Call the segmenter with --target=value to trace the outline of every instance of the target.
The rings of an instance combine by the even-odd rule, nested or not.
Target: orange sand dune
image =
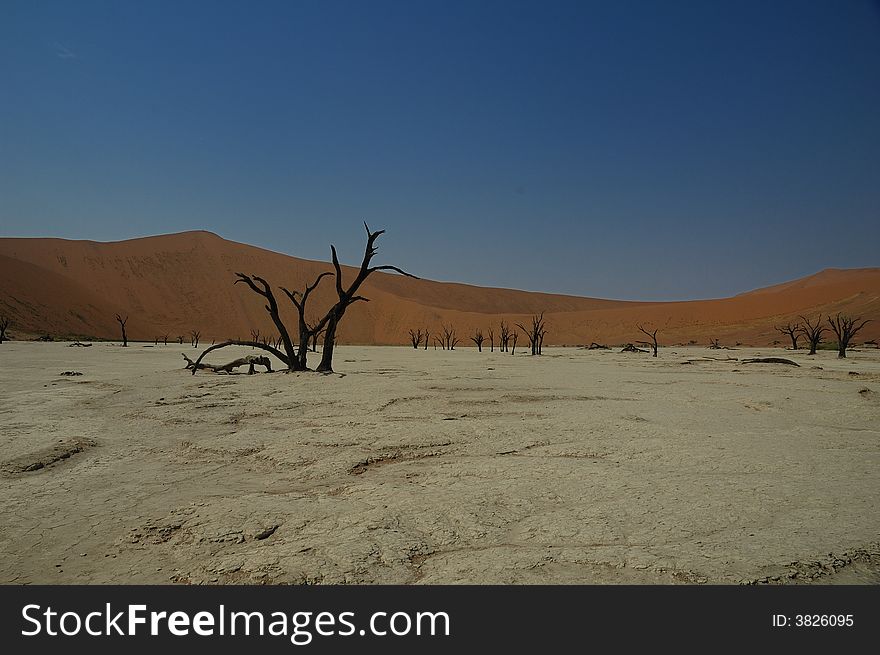
[[[168,333],[171,339],[198,329],[203,339],[249,338],[252,328],[275,335],[259,297],[241,285],[233,285],[235,271],[259,275],[275,284],[300,289],[322,271],[333,269],[328,263],[304,260],[223,239],[211,233],[198,231],[106,243],[52,239],[0,238],[0,311],[12,318],[12,334],[118,338],[115,314],[129,315],[128,330],[131,339],[150,340]],[[773,325],[806,313],[813,317],[838,311],[874,319],[858,336],[857,342],[880,338],[880,268],[863,269],[826,270],[806,278],[718,300],[682,302],[625,302],[417,280],[390,274],[374,274],[361,290],[372,302],[352,305],[340,330],[340,343],[377,344],[407,344],[409,328],[427,328],[435,335],[441,323],[454,324],[463,345],[472,345],[467,337],[476,329],[498,328],[499,321],[524,322],[532,312],[546,311],[549,344],[623,343],[640,339],[637,322],[660,327],[661,343],[705,342],[717,337],[725,344],[769,345],[778,340],[787,343],[787,338],[774,332]],[[314,315],[324,311],[335,299],[332,278],[325,280],[310,300]],[[294,312],[281,292],[278,299],[293,327]],[[345,268],[346,277],[354,275],[354,269]]]

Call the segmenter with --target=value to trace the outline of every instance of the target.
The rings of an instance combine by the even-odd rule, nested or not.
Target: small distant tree
[[[532,355],[540,355],[544,337],[546,333],[544,315],[542,311],[541,314],[532,316],[531,325],[527,328],[519,323],[516,324],[523,332],[529,341]]]
[[[163,338],[163,345],[167,345],[169,334],[164,334],[162,338]]]
[[[822,315],[820,314],[814,324],[809,319],[802,315],[799,317],[803,322],[801,329],[801,334],[803,334],[809,343],[809,350],[808,355],[815,355],[818,347],[822,340],[822,336],[826,329],[822,324]]]
[[[250,332],[252,339],[251,339],[253,342],[260,343],[260,330],[258,329],[251,329]],[[252,349],[254,349],[254,346],[252,346]],[[262,344],[265,345],[267,344]]]
[[[127,347],[127,341],[126,324],[128,319],[128,315],[124,319],[118,314],[115,315],[116,320],[120,323],[123,343],[123,347]]]
[[[191,344],[193,348],[198,348],[201,332],[194,329],[191,333]]]
[[[500,325],[499,342],[500,352],[508,352],[511,335],[509,325],[506,324],[505,321],[501,321]]]
[[[654,329],[652,333],[646,329],[641,325],[637,325],[639,330],[650,338],[651,338],[651,342],[639,342],[652,347],[653,351],[653,357],[658,357],[658,348],[657,335],[658,329]]]
[[[782,325],[774,326],[774,329],[782,334],[788,335],[791,341],[792,346],[792,350],[798,350],[798,339],[802,332],[802,326],[798,323],[787,322],[789,323]]]
[[[486,340],[481,330],[475,330],[475,335],[469,338],[476,344],[478,348],[478,352],[482,352],[482,343]]]
[[[425,329],[424,338],[424,350],[428,350],[429,340],[429,333],[428,328]]]
[[[860,323],[861,317],[852,318],[852,317],[838,313],[834,319],[829,316],[827,320],[836,336],[838,340],[838,358],[846,358],[846,351],[851,340],[870,320],[865,320]]]
[[[418,349],[423,339],[426,335],[423,335],[421,328],[415,331],[410,328],[409,334],[412,346],[414,349]]]
[[[509,335],[509,338],[511,345],[510,351],[513,356],[515,353],[515,349],[518,337],[518,333],[515,331]]]
[[[490,343],[490,352],[494,352],[494,333],[493,328],[490,327],[488,330],[488,336]]]
[[[184,336],[182,335],[180,335],[176,338],[178,339],[178,343],[182,345],[184,338]]]
[[[456,336],[456,332],[453,325],[446,326],[444,323],[441,327],[442,335],[441,339],[444,345],[444,349],[449,350],[454,350],[455,345],[459,343],[460,339]]]
[[[10,319],[3,315],[0,319],[0,344],[2,344],[4,340],[8,340],[7,333],[8,328],[10,323]]]

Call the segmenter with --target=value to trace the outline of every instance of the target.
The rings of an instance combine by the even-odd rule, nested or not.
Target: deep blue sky
[[[880,7],[866,0],[715,2],[193,2],[6,2],[0,3],[0,234],[113,240],[196,228],[298,256],[327,260],[332,240],[348,263],[358,263],[363,242],[361,219],[387,230],[379,257],[426,278],[626,299],[673,299],[723,296],[809,274],[824,267],[880,266]]]

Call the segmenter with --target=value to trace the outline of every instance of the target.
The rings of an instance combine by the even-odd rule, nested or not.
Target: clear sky
[[[358,263],[363,243],[362,220],[386,230],[379,257],[425,278],[625,299],[683,299],[723,296],[805,275],[825,267],[880,266],[880,6],[866,0],[597,2],[379,1],[328,2],[59,2],[6,0],[0,4],[0,234],[109,240],[195,229],[302,257],[327,260],[331,240],[348,263]]]

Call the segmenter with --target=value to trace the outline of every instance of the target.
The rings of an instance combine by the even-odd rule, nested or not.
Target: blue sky
[[[358,264],[363,242],[362,219],[385,230],[380,257],[424,277],[506,287],[627,299],[682,299],[724,296],[833,267],[880,266],[880,6],[869,1],[605,2],[5,2],[0,5],[0,234],[109,240],[195,229],[302,257],[327,260],[331,240],[345,261]]]

